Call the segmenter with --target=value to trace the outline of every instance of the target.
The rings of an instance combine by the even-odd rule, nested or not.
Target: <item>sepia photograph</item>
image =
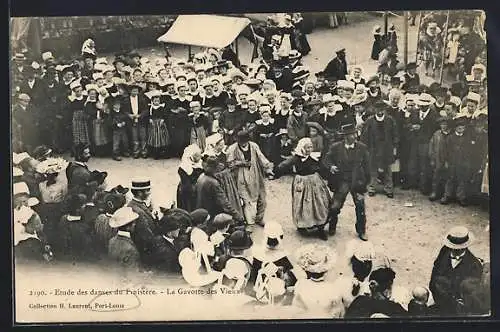
[[[491,316],[488,115],[486,13],[482,10],[299,12],[277,13],[112,16],[10,17],[10,62],[12,198],[13,311],[15,324],[127,322],[161,322],[239,320],[465,319]]]

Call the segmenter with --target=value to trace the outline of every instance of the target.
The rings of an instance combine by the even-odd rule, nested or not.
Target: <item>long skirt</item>
[[[243,210],[241,201],[235,179],[232,173],[229,169],[226,169],[216,174],[216,177],[219,181],[225,193],[228,200],[235,210],[237,210],[243,216]]]
[[[298,229],[306,229],[318,226],[322,226],[326,224],[331,198],[330,193],[326,184],[317,173],[305,176],[296,175],[292,184],[292,217],[295,224]]]
[[[38,213],[41,219],[44,226],[43,230],[45,235],[47,239],[48,244],[52,244],[52,243],[57,241],[57,234],[58,236],[57,228],[59,221],[64,213],[64,202],[58,203],[47,203],[39,204],[38,209]]]
[[[92,122],[92,133],[91,133],[94,146],[97,147],[104,146],[110,143],[111,139],[110,138],[110,129],[104,119],[93,119]]]
[[[179,183],[177,187],[176,197],[177,207],[178,208],[191,212],[196,209],[196,193],[191,185]]]
[[[148,138],[148,146],[155,148],[164,148],[168,146],[169,142],[169,133],[166,124],[160,119],[153,119],[153,122],[149,124],[148,133],[149,133]]]
[[[80,144],[90,144],[89,131],[87,117],[83,110],[79,110],[74,112],[72,120],[72,126],[73,144],[76,146]]]
[[[43,262],[44,260],[43,254],[44,247],[40,240],[35,238],[29,238],[19,242],[19,244],[14,247],[14,254],[16,262],[20,263],[21,262]]]
[[[195,127],[191,129],[190,138],[190,144],[196,144],[203,151],[205,150],[206,144],[206,138],[207,134],[206,133],[206,129],[203,127]]]

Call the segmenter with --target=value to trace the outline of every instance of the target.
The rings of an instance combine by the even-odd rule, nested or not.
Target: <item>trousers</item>
[[[444,190],[444,185],[446,181],[447,175],[447,169],[446,169],[442,167],[437,167],[432,170],[432,193],[436,194],[436,195],[440,196],[443,194]]]
[[[342,208],[349,193],[351,194],[355,207],[356,219],[355,228],[357,233],[361,234],[366,232],[366,220],[365,207],[364,194],[355,192],[351,190],[350,183],[346,181],[341,181],[335,192],[333,196],[333,201],[330,209],[328,218],[330,223],[330,228],[336,228],[338,220],[338,214],[340,214]]]
[[[145,125],[137,123],[138,124],[132,124],[131,129],[132,146],[132,150],[134,155],[140,155],[138,154],[146,155],[147,153],[147,128]]]
[[[265,195],[261,193],[256,201],[253,201],[243,198],[243,213],[247,224],[252,225],[256,223],[262,223],[264,216],[265,210],[267,205]]]
[[[120,155],[121,148],[124,152],[128,151],[129,145],[128,137],[127,135],[126,128],[124,127],[122,128],[114,128],[113,131],[113,155]]]
[[[393,192],[394,187],[393,182],[393,177],[391,167],[391,165],[387,165],[383,170],[383,178],[384,192],[387,194],[392,194]],[[371,175],[371,179],[369,184],[368,187],[368,192],[376,193],[376,188],[378,176],[378,168],[375,166],[371,166],[371,170],[370,171]]]

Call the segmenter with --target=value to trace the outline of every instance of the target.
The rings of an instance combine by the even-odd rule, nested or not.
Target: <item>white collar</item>
[[[131,236],[130,232],[124,231],[119,230],[117,234],[119,236],[128,237],[126,238],[131,238]]]
[[[112,217],[113,215],[106,212],[105,215],[108,217]]]
[[[275,121],[274,118],[270,118],[268,123],[265,123],[261,120],[263,119],[260,119],[256,120],[256,124],[261,125],[268,126],[266,125],[274,124]]]
[[[74,161],[74,163],[82,166],[87,167],[86,163],[78,161]]]
[[[69,221],[79,221],[81,220],[81,216],[77,216],[67,215],[66,220]]]
[[[385,114],[383,114],[380,118],[376,113],[375,116],[376,121],[380,122],[384,121],[385,117]]]
[[[430,110],[430,108],[429,108],[425,111],[420,110],[420,113],[421,117],[425,118],[429,112]]]
[[[372,97],[375,97],[379,95],[380,90],[378,88],[375,93],[372,93],[370,89],[366,92]]]
[[[455,135],[459,137],[461,137],[465,134],[461,133],[460,134],[456,132],[455,132]]]
[[[161,236],[167,241],[173,245],[174,243],[174,239],[168,237],[164,235]]]
[[[464,256],[466,254],[465,250],[463,253],[458,256],[452,256],[450,253],[450,258],[453,260],[461,260]]]
[[[347,149],[354,149],[355,145],[355,143],[350,144],[352,145],[346,145],[348,144],[344,143],[344,147]]]

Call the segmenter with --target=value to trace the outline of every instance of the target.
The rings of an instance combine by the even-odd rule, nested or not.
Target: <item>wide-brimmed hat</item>
[[[462,226],[456,226],[449,230],[444,239],[443,244],[447,247],[451,249],[465,249],[470,246],[474,239],[473,235],[466,227]]]
[[[377,75],[373,75],[371,76],[366,80],[366,84],[367,86],[373,81],[381,82],[380,81],[380,77]]]
[[[340,131],[339,130],[340,135],[345,135],[357,133],[357,130],[355,124],[351,123],[343,125],[342,124]]]
[[[306,123],[309,128],[314,128],[321,134],[323,134],[325,131],[323,127],[317,122],[308,122]]]
[[[283,236],[284,235],[283,228],[280,223],[274,222],[269,222],[265,224],[264,229],[264,235],[268,238],[277,239]]]
[[[135,220],[139,217],[139,215],[133,211],[131,207],[121,207],[113,213],[112,217],[109,219],[109,223],[110,227],[114,228],[118,228],[126,225],[129,224]]]
[[[52,149],[48,147],[45,145],[40,145],[34,149],[32,154],[33,158],[37,159],[43,158],[48,156],[52,153]]]
[[[193,226],[197,226],[204,223],[205,222],[210,218],[209,212],[205,209],[200,208],[198,209],[193,210],[195,211],[190,212],[190,214]]]
[[[240,130],[237,134],[237,139],[238,143],[246,143],[250,141],[250,133],[246,130]]]
[[[467,125],[467,124],[469,120],[467,116],[463,114],[458,114],[453,120],[453,124],[455,127],[460,126],[462,126]]]
[[[218,228],[218,226],[225,226],[229,224],[233,221],[233,219],[231,215],[224,213],[222,213],[215,216],[213,221],[212,223],[214,227]]]
[[[435,103],[436,99],[429,94],[427,93],[421,93],[416,101],[417,105],[422,106],[430,106],[430,105]]]
[[[202,165],[204,170],[207,171],[214,171],[217,167],[219,163],[218,159],[214,156],[208,156],[203,160]]]
[[[281,128],[276,135],[277,136],[288,135],[288,130],[285,128]]]
[[[304,271],[312,273],[323,273],[331,269],[336,260],[336,254],[327,247],[322,245],[316,244],[307,244],[300,248],[299,249],[297,255],[298,259],[297,260],[298,264]]]
[[[247,249],[251,247],[253,245],[253,241],[248,233],[242,230],[237,230],[232,233],[229,237],[227,242],[230,249],[241,250]]]
[[[481,97],[478,93],[470,92],[469,92],[466,97],[465,100],[469,100],[477,103],[478,104],[480,103]]]
[[[131,189],[134,190],[143,190],[150,189],[151,187],[151,183],[149,179],[143,178],[140,178],[132,180],[131,185]]]
[[[13,58],[14,61],[25,61],[27,59],[24,53],[16,53]]]
[[[55,174],[59,173],[66,168],[68,164],[64,159],[60,158],[50,158],[46,160],[39,163],[36,167],[36,172],[37,172],[41,174]]]

